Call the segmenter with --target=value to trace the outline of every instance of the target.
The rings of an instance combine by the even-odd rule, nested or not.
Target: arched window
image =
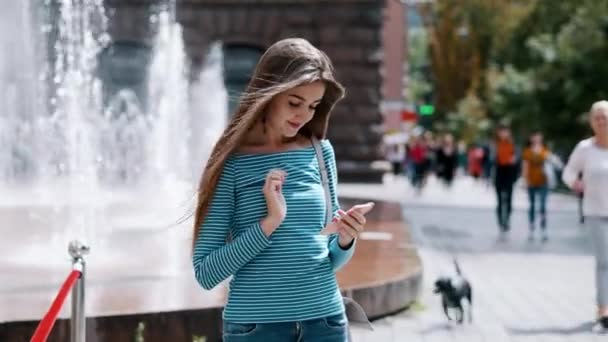
[[[148,70],[152,55],[151,48],[143,44],[135,42],[123,42],[119,41],[112,44],[99,54],[98,73],[103,85],[103,104],[105,108],[116,95],[127,90],[134,94],[139,103],[144,107],[147,102]],[[139,108],[145,112],[148,108]]]
[[[249,82],[257,63],[264,51],[257,47],[248,45],[234,44],[229,44],[224,46],[224,76],[225,84],[228,94],[229,100],[228,111],[231,115],[235,110],[240,96]]]

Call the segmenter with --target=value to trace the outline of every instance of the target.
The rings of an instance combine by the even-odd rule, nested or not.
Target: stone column
[[[343,83],[348,94],[341,104],[337,106],[331,120],[329,135],[335,147],[341,181],[381,182],[382,172],[371,167],[374,161],[383,159],[381,148],[383,118],[380,111],[381,91],[382,80],[380,72],[382,61],[381,38],[383,1],[337,1],[330,4],[318,4],[318,46],[327,53],[334,63],[338,79]]]

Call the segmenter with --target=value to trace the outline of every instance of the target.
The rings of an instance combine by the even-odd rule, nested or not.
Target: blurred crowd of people
[[[489,180],[491,176],[491,165],[492,160],[490,144],[468,144],[463,141],[456,141],[452,134],[436,134],[431,131],[426,131],[420,134],[411,136],[409,140],[403,145],[395,144],[390,146],[387,151],[387,159],[392,163],[392,171],[394,175],[405,175],[418,190],[422,190],[430,174],[434,174],[448,187],[452,185],[455,178],[458,174],[466,174],[478,179]]]
[[[563,167],[562,161],[545,143],[541,132],[533,132],[524,144],[517,144],[508,126],[501,125],[495,128],[495,133],[489,141],[468,144],[463,141],[456,142],[454,136],[450,133],[437,135],[430,130],[413,136],[403,146],[395,145],[391,146],[387,156],[391,163],[393,175],[405,175],[418,192],[422,191],[430,175],[434,174],[449,189],[457,175],[466,175],[495,188],[497,198],[496,215],[501,238],[506,238],[511,226],[513,188],[519,179],[527,189],[529,200],[529,222],[530,240],[534,240],[537,224],[540,228],[542,241],[548,241],[546,204],[549,190],[557,186],[557,180]]]

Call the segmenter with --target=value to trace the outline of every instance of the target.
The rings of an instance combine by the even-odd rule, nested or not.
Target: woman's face
[[[608,136],[608,109],[599,108],[595,110],[591,115],[590,122],[591,120],[591,126],[593,130],[595,135],[604,136]]]
[[[272,99],[267,108],[267,128],[283,137],[290,138],[296,136],[300,129],[314,117],[315,111],[317,106],[321,101],[324,95],[326,87],[325,83],[321,81],[317,81],[312,83],[299,86],[279,94]]]
[[[531,136],[531,143],[534,145],[542,145],[543,141],[543,136],[540,134],[535,134]]]
[[[510,134],[511,135],[509,130],[505,128],[502,128],[497,131],[497,135],[500,140],[506,140],[510,138]]]
[[[445,145],[452,146],[454,141],[453,136],[448,134],[444,136],[444,141]]]

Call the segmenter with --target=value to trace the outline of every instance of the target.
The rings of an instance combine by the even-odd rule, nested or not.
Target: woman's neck
[[[603,148],[608,148],[608,134],[603,134],[605,135],[596,135],[595,138],[595,144]]]
[[[273,134],[269,132],[267,132],[265,136],[265,145],[272,148],[281,148],[291,144],[298,141],[298,135],[297,135],[293,137],[286,137],[279,134]]]
[[[242,146],[245,148],[248,146],[254,148],[268,150],[281,150],[289,147],[293,145],[298,143],[301,138],[299,134],[295,136],[290,138],[282,136],[278,136],[272,135],[267,132],[259,131],[251,131],[248,136],[245,140]]]
[[[266,132],[262,140],[264,141],[264,145],[268,147],[282,147],[283,145],[283,140],[282,136],[274,134],[270,132]]]
[[[248,133],[244,141],[244,145],[257,146],[265,146],[271,148],[281,148],[293,142],[298,140],[298,135],[292,138],[287,138],[279,134],[270,131],[269,127],[264,127],[264,123],[260,122],[255,125]]]

